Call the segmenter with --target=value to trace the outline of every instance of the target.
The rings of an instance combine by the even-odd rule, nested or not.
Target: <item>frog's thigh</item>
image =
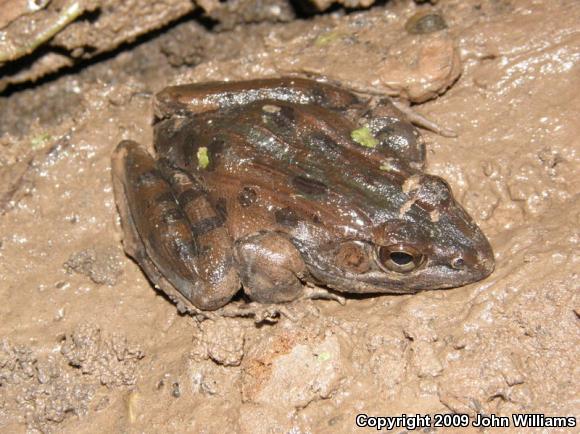
[[[297,299],[303,294],[304,286],[298,277],[305,274],[305,265],[297,249],[284,235],[272,232],[262,232],[242,239],[236,242],[235,254],[238,265],[239,272],[245,292],[252,300],[263,303],[275,303],[291,301]]]
[[[175,299],[173,289],[198,308],[206,310],[215,309],[227,303],[240,286],[231,255],[231,244],[225,228],[208,202],[201,187],[183,176],[180,186],[172,185],[172,174],[162,173],[168,169],[163,168],[135,142],[125,141],[119,144],[113,155],[113,176],[116,200],[121,214],[125,238],[124,243],[127,253],[135,259],[144,270],[150,280]],[[197,197],[201,213],[191,213],[189,208]],[[217,240],[216,248],[207,245]],[[198,219],[190,219],[191,214]],[[173,288],[167,287],[168,281]]]

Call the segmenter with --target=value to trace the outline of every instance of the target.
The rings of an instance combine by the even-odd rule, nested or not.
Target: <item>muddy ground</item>
[[[193,20],[185,20],[131,46],[31,86],[8,88],[0,101],[0,432],[134,432],[349,433],[355,431],[355,416],[453,412],[474,414],[540,413],[553,416],[580,416],[578,400],[580,343],[578,286],[580,117],[580,5],[577,0],[441,0],[433,4],[397,1],[346,14],[342,10],[293,22],[244,25],[218,32]],[[288,306],[295,320],[283,317],[276,323],[256,325],[251,318],[232,318],[201,322],[179,314],[167,299],[152,289],[136,264],[124,256],[110,177],[110,153],[119,140],[130,138],[147,144],[151,143],[151,95],[169,84],[212,79],[237,79],[291,74],[325,77],[356,90],[398,96],[415,101],[414,110],[459,134],[452,139],[424,131],[428,147],[428,171],[448,179],[458,197],[488,236],[495,250],[497,269],[487,280],[461,288],[410,295],[348,298],[344,306],[332,301],[301,301]],[[409,33],[404,24],[419,10],[438,11],[449,28],[421,34]]]

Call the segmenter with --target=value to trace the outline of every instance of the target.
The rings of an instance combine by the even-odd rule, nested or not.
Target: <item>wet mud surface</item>
[[[580,5],[574,0],[541,1],[507,0],[438,1],[435,5],[400,1],[345,15],[337,13],[287,23],[243,25],[216,34],[189,20],[146,42],[79,71],[0,98],[0,402],[0,432],[330,432],[353,433],[356,414],[383,415],[454,412],[476,414],[541,413],[554,416],[580,416],[577,398],[579,387],[579,231]],[[225,318],[201,322],[178,313],[174,305],[153,290],[137,266],[123,254],[120,228],[111,188],[110,153],[122,138],[151,144],[151,95],[170,84],[213,79],[259,78],[293,73],[326,78],[355,90],[400,96],[418,103],[413,109],[459,134],[452,139],[424,131],[428,148],[428,172],[447,178],[459,200],[488,235],[496,255],[496,271],[484,281],[461,288],[410,295],[349,298],[344,306],[332,301],[300,301],[287,306],[293,317],[257,326],[250,318]],[[418,10],[437,10],[448,27],[432,33],[410,34],[404,25]]]

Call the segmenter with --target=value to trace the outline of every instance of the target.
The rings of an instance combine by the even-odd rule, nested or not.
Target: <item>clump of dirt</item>
[[[0,28],[3,36],[0,40],[0,92],[10,85],[35,81],[46,75],[78,64],[80,60],[90,59],[116,49],[124,44],[132,44],[137,38],[157,30],[188,15],[203,16],[203,21],[207,27],[216,26],[216,30],[232,30],[236,25],[265,22],[288,22],[296,17],[295,6],[288,0],[234,0],[225,2],[217,0],[165,0],[161,2],[152,2],[148,0],[135,0],[120,2],[109,0],[0,0]],[[331,6],[336,0],[317,0],[312,2],[305,0],[299,8],[304,11],[324,10]],[[375,0],[338,0],[340,4],[350,8],[367,7],[373,4]]]
[[[74,254],[65,262],[64,267],[68,272],[76,272],[88,276],[94,283],[114,286],[122,272],[122,267],[120,261],[122,253],[118,247],[114,246],[98,246],[88,248]]]
[[[168,63],[173,67],[183,67],[181,66],[191,67],[196,66],[204,60],[208,41],[209,40],[208,33],[202,25],[196,25],[190,22],[186,22],[177,26],[168,34],[162,35],[159,39],[160,50],[167,58]]]
[[[235,0],[226,2],[210,1],[200,1],[200,3],[205,10],[206,15],[217,22],[217,30],[232,30],[236,25],[266,22],[288,22],[294,19],[296,14],[293,7],[289,1],[285,0]]]
[[[61,353],[68,361],[70,365],[79,368],[82,373],[97,376],[102,384],[108,386],[127,386],[134,385],[136,381],[136,370],[137,362],[145,356],[139,345],[129,344],[126,337],[118,334],[114,334],[110,336],[104,336],[100,328],[89,325],[83,325],[65,338],[62,344]]]
[[[244,328],[239,325],[237,320],[230,320],[221,318],[214,321],[206,321],[201,324],[198,333],[193,333],[194,340],[193,349],[191,353],[196,360],[204,360],[211,359],[216,363],[225,366],[239,366],[244,354],[244,349],[245,333]]]
[[[153,3],[146,0],[134,0],[122,3],[106,0],[59,0],[40,2],[20,2],[20,0],[4,0],[5,5],[1,10],[18,10],[22,11],[8,17],[0,12],[0,23],[4,36],[0,44],[0,70],[2,74],[0,81],[0,91],[10,84],[36,80],[46,74],[74,64],[76,59],[92,57],[115,48],[122,44],[133,40],[138,36],[163,26],[195,9],[195,3],[188,0],[167,0],[161,3]],[[17,63],[10,62],[32,53],[47,42],[49,48]]]
[[[391,415],[455,412],[507,416],[517,413],[540,413],[550,416],[580,416],[577,400],[578,320],[579,169],[580,67],[580,9],[576,0],[538,1],[448,0],[435,2],[398,1],[350,14],[335,13],[286,23],[243,25],[217,33],[187,20],[163,34],[91,66],[31,88],[0,97],[0,258],[0,334],[4,339],[0,357],[0,430],[10,432],[34,429],[67,432],[323,432],[352,433],[356,414]],[[375,96],[391,95],[416,101],[413,109],[458,134],[454,139],[422,131],[428,148],[427,171],[444,177],[489,238],[496,254],[496,271],[486,280],[456,289],[399,296],[347,297],[345,306],[332,301],[300,301],[285,307],[290,315],[259,325],[249,318],[218,318],[202,322],[178,314],[174,306],[151,287],[136,264],[122,256],[110,256],[105,248],[121,248],[121,233],[110,180],[110,155],[115,145],[124,138],[151,145],[151,96],[168,85],[190,81],[256,78],[291,74],[323,78]],[[419,14],[437,15],[445,22],[430,32],[408,32],[409,20]],[[77,272],[71,273],[62,267],[69,259]],[[244,307],[240,299],[231,306]]]
[[[0,388],[3,400],[0,408],[8,420],[15,416],[22,418],[30,428],[43,432],[53,432],[54,428],[71,416],[81,417],[94,410],[93,401],[99,394],[100,384],[115,388],[133,385],[136,380],[137,361],[143,358],[143,353],[137,346],[128,344],[126,338],[120,335],[104,336],[98,326],[84,324],[65,337],[60,345],[54,348],[61,352],[43,351],[33,345],[12,344],[8,339],[1,340],[0,353]]]

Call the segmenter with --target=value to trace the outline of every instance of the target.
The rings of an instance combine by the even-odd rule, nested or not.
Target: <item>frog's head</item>
[[[448,184],[439,177],[421,174],[408,177],[402,184],[400,196],[396,199],[400,205],[395,213],[391,212],[378,213],[379,217],[364,237],[342,241],[320,251],[320,255],[309,264],[312,274],[329,286],[343,291],[366,293],[404,293],[422,290],[457,287],[480,280],[488,276],[494,269],[493,251],[486,237],[462,207],[454,199]]]

